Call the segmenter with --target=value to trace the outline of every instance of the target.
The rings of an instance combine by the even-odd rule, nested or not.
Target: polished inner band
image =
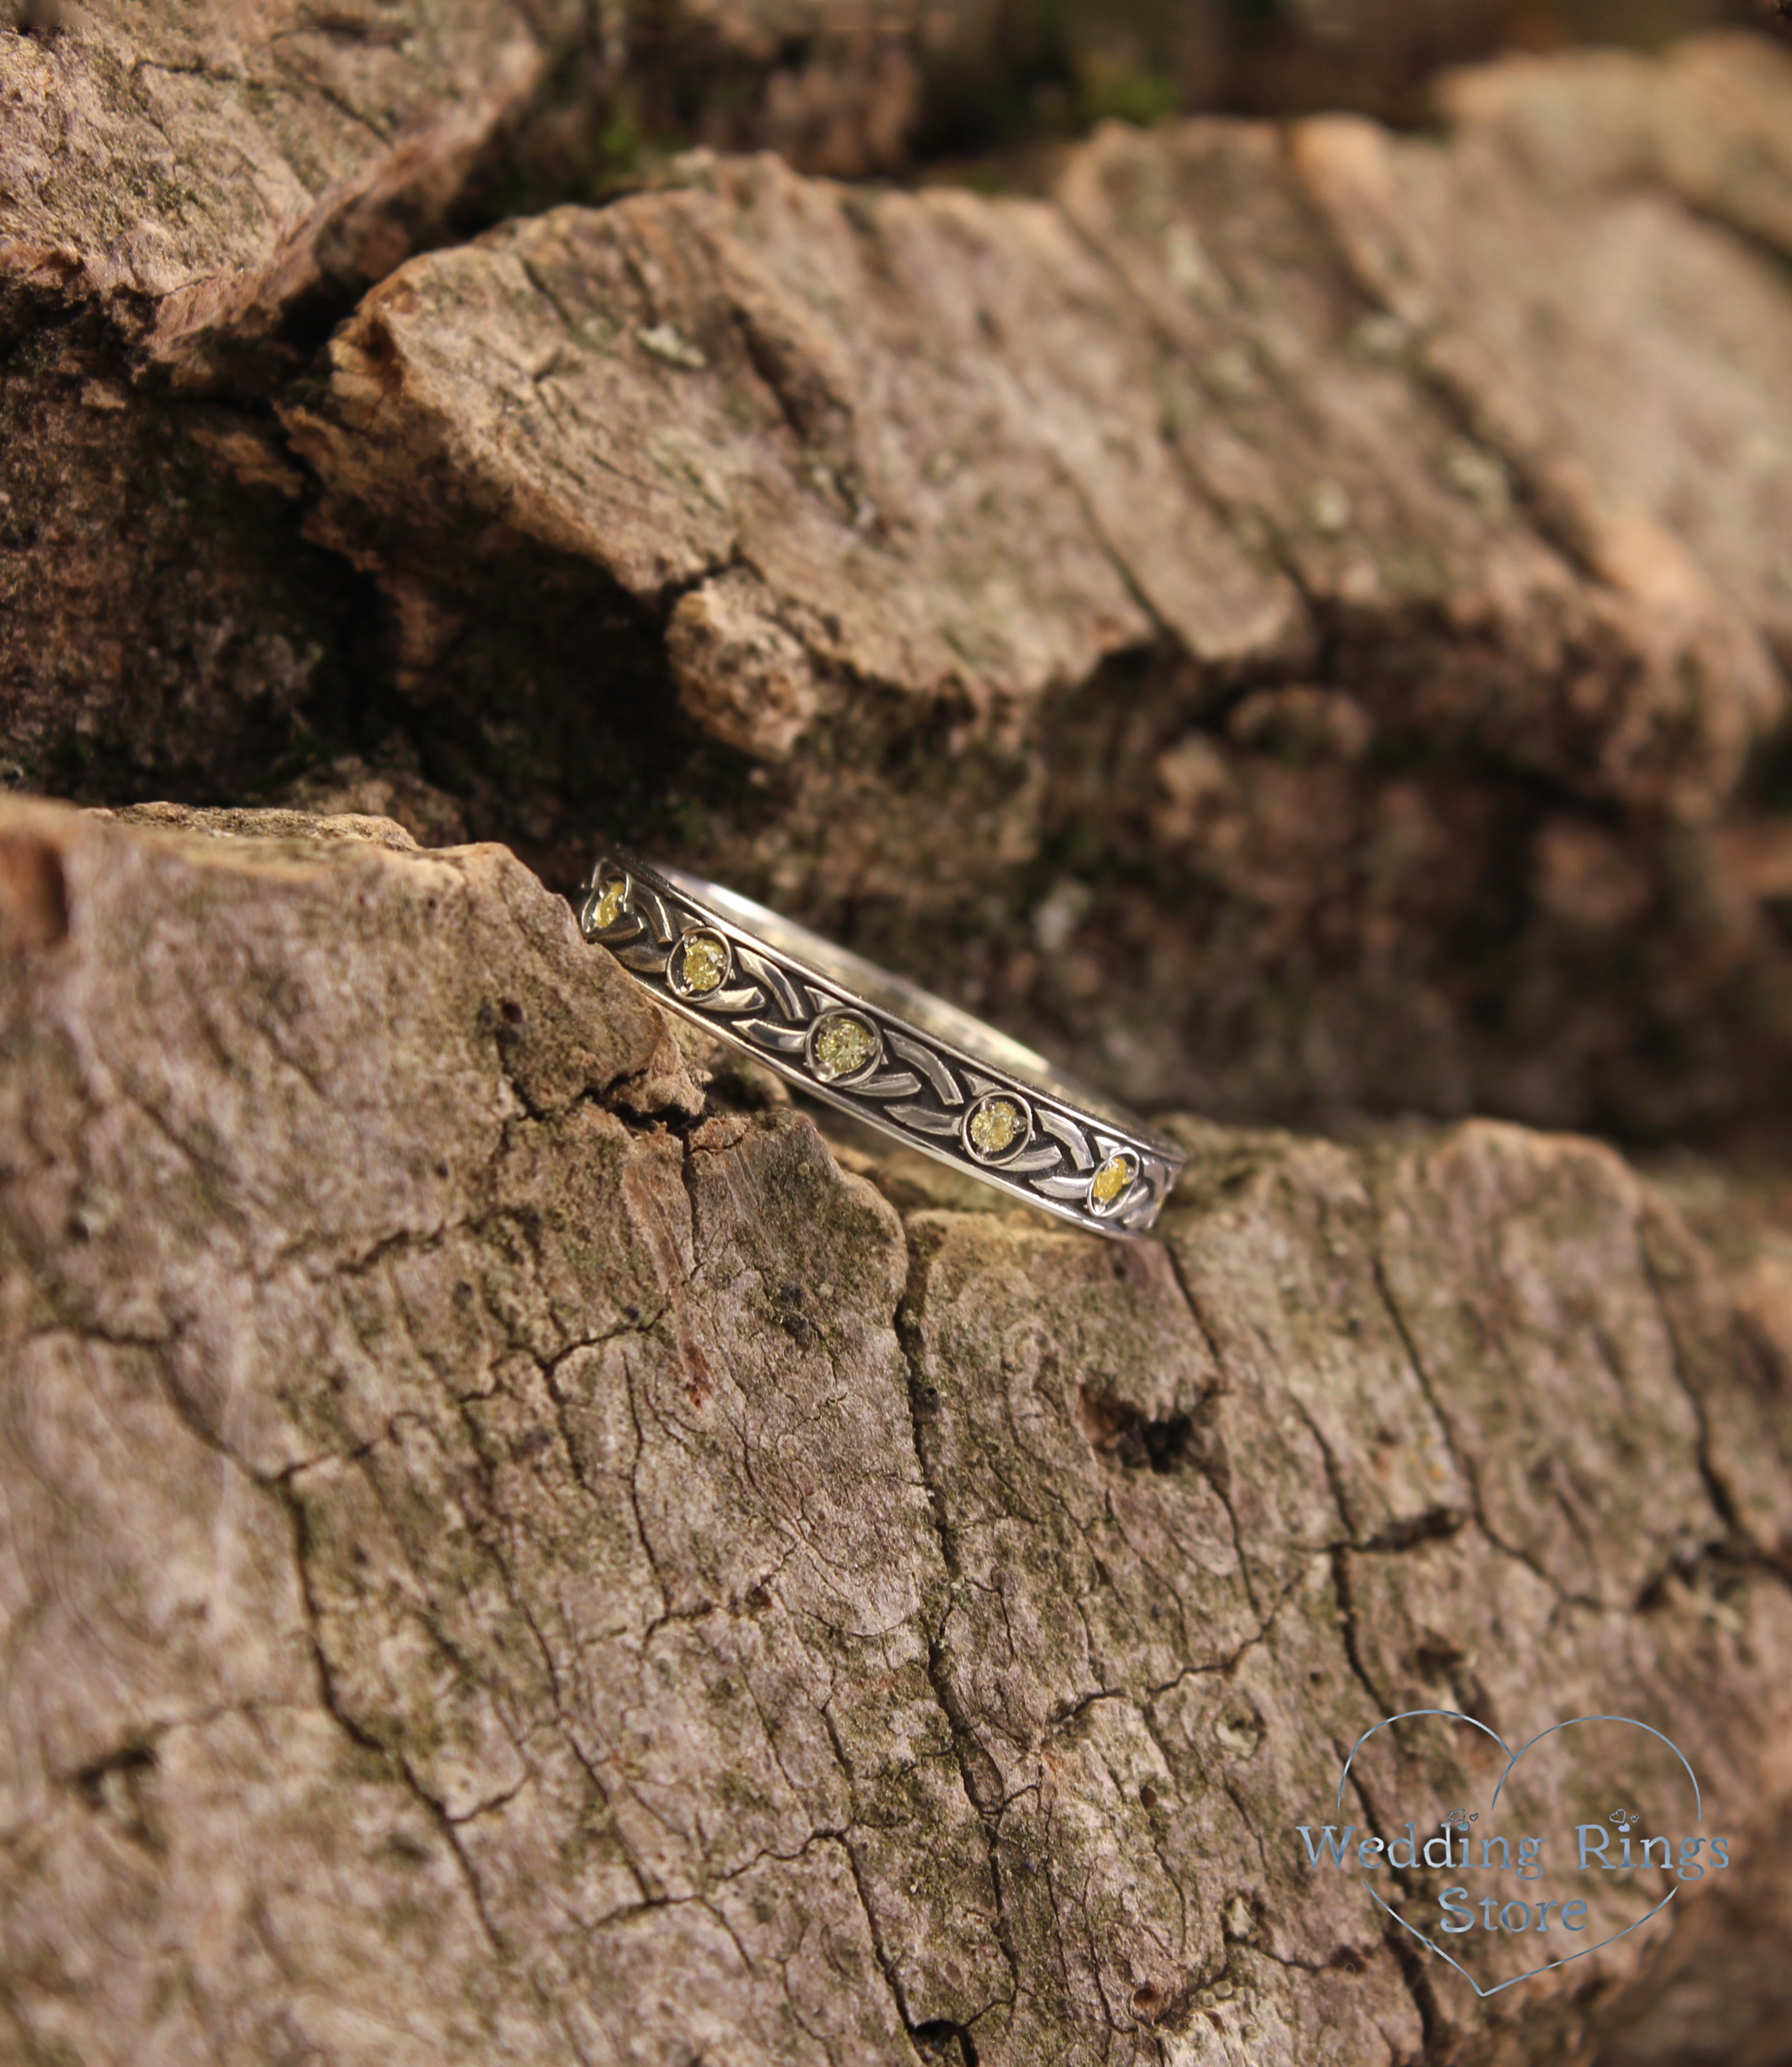
[[[1185,1159],[1180,1147],[1015,1040],[952,1004],[745,897],[683,870],[616,850],[595,867],[579,919],[585,937],[608,947],[626,969],[664,1005],[740,1046],[802,1088],[917,1149],[1034,1204],[1107,1235],[1136,1236],[1149,1228]]]

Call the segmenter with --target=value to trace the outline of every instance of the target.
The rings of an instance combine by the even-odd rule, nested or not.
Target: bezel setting
[[[595,872],[579,914],[580,931],[587,940],[593,940],[615,926],[625,912],[629,893],[629,881],[625,871],[606,866]]]
[[[982,1168],[1000,1168],[1026,1154],[1034,1134],[1034,1118],[1029,1102],[1020,1094],[1005,1087],[985,1093],[969,1106],[961,1124],[961,1137],[967,1153]],[[1018,1123],[1016,1133],[1005,1144],[993,1149],[982,1147],[975,1139],[977,1120],[1003,1107],[1014,1109]]]
[[[681,999],[693,1002],[711,997],[726,989],[734,962],[733,944],[725,936],[713,927],[697,924],[681,933],[668,956],[666,969],[667,982]],[[721,971],[709,981],[699,983],[691,981],[689,966],[693,951],[709,950],[721,956]]]
[[[1134,1151],[1123,1147],[1111,1147],[1091,1177],[1088,1211],[1100,1218],[1110,1218],[1124,1212],[1140,1175],[1139,1159]],[[1104,1198],[1099,1188],[1107,1173],[1118,1166],[1122,1174],[1117,1187]]]
[[[812,1023],[806,1039],[804,1054],[811,1073],[820,1084],[847,1089],[874,1076],[884,1062],[883,1039],[874,1021],[864,1013],[847,1007],[825,1011]],[[869,1052],[867,1059],[844,1070],[830,1069],[822,1052],[831,1031],[848,1026],[859,1028],[868,1038]]]

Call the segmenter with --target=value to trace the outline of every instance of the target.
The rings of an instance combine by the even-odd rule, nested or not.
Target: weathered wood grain
[[[439,780],[565,881],[592,818],[701,861],[896,958],[957,954],[957,981],[1109,1065],[1140,1092],[1240,1114],[1409,1105],[1659,1133],[1774,1103],[1792,989],[1772,869],[1737,864],[1750,771],[1778,765],[1791,624],[1785,575],[1792,295],[1765,249],[1792,71],[1765,45],[1718,39],[1664,59],[1518,67],[1457,83],[1446,138],[1399,138],[1361,120],[1106,129],[1073,153],[1046,199],[859,191],[800,178],[769,158],[697,165],[683,187],[530,218],[401,268],[330,343],[327,381],[286,406],[295,448],[325,483],[311,534],[352,556],[386,591],[399,669]]]
[[[0,229],[0,323],[14,336],[47,315],[60,327],[90,310],[187,381],[204,381],[217,353],[269,338],[296,304],[324,295],[339,300],[379,278],[441,223],[478,154],[527,104],[551,59],[553,8],[448,0],[319,8],[286,0],[244,7],[201,0],[154,5],[81,7],[55,35],[0,35],[6,196]]]
[[[891,2061],[1457,2061],[1750,2058],[1782,2028],[1788,1524],[1782,1333],[1759,1272],[1745,1310],[1680,1213],[1603,1148],[1485,1125],[1360,1148],[1189,1124],[1191,1175],[1160,1241],[1123,1248],[1066,1233],[922,1163],[829,1140],[791,1107],[716,1103],[661,1020],[523,869],[491,847],[422,853],[388,821],[156,810],[125,823],[14,804],[0,818],[0,2030],[20,2059],[614,2062]],[[1357,1886],[1299,1866],[1293,1827],[1328,1800],[1343,1750],[1384,1712],[1458,1704],[1514,1737],[1591,1706],[1644,1716],[1684,1744],[1737,1850],[1740,1894],[1700,1890],[1658,1927],[1489,2000],[1391,1941]],[[1480,1781],[1448,1747],[1370,1778],[1356,1818],[1392,1824]],[[1575,1756],[1557,1777],[1572,1798],[1645,1785],[1643,1768]]]
[[[1474,1111],[1661,1137],[1779,1109],[1792,1029],[1783,781],[1792,299],[1784,282],[1789,60],[1760,38],[1704,38],[1661,58],[1575,54],[1459,75],[1439,133],[1400,136],[1359,120],[1106,129],[1067,155],[1044,197],[862,190],[798,177],[772,159],[688,159],[613,206],[555,208],[423,256],[504,132],[572,121],[550,60],[587,22],[432,2],[349,16],[92,10],[59,35],[1,37],[13,343],[0,382],[0,753],[26,786],[81,797],[392,803],[417,827],[499,836],[569,888],[596,825],[706,866],[1083,1055],[1140,1095],[1238,1117]],[[806,21],[738,8],[689,26],[746,62],[783,64]],[[108,198],[108,166],[141,164],[143,194]],[[867,34],[957,34],[902,13]],[[615,63],[660,60],[601,22]],[[372,281],[313,371],[290,378]]]

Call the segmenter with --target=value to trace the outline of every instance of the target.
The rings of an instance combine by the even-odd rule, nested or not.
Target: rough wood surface
[[[1571,209],[1489,173],[1486,139],[1404,152],[1367,124],[1296,132],[1290,171],[1274,132],[1221,125],[1150,136],[1113,129],[1075,158],[1057,203],[993,202],[952,192],[864,196],[798,180],[771,160],[718,168],[694,190],[546,215],[406,267],[369,298],[330,347],[331,391],[288,418],[327,486],[323,534],[363,513],[416,589],[461,595],[471,568],[443,569],[443,547],[538,549],[583,560],[668,619],[668,652],[688,708],[730,745],[778,759],[831,718],[900,734],[917,702],[983,734],[1024,726],[1044,696],[1163,633],[1197,667],[1241,672],[1314,664],[1323,626],[1359,647],[1404,636],[1407,679],[1361,689],[1375,717],[1398,721],[1402,693],[1502,758],[1620,803],[1707,810],[1782,709],[1762,636],[1792,635],[1774,542],[1786,524],[1787,423],[1776,371],[1792,340],[1792,303],[1778,282],[1662,201],[1595,192]],[[1307,205],[1316,199],[1372,290],[1385,326],[1343,351],[1363,314]],[[457,613],[411,596],[412,620],[420,670],[437,660]],[[1640,425],[1666,418],[1668,435],[1638,457]],[[1717,466],[1693,427],[1729,434]],[[1729,333],[1704,316],[1720,293]]]
[[[1441,135],[1400,137],[1359,121],[1107,129],[1067,155],[1045,197],[860,190],[797,177],[774,160],[690,160],[612,206],[555,208],[391,270],[413,243],[447,235],[474,161],[501,130],[559,121],[547,69],[573,15],[431,3],[336,15],[109,10],[54,37],[1,37],[11,345],[0,380],[0,752],[27,786],[104,802],[157,794],[391,809],[425,837],[499,836],[567,889],[598,825],[706,865],[1103,1067],[1138,1098],[1319,1122],[1354,1109],[1473,1111],[1660,1137],[1780,1111],[1792,1038],[1792,825],[1784,809],[1789,495],[1792,61],[1759,39],[1710,37],[1660,59],[1576,55],[1461,75]],[[705,18],[721,43],[788,52],[794,29],[749,6]],[[145,194],[121,203],[102,176],[113,148],[147,168]],[[319,331],[384,275],[308,371]]]
[[[566,882],[593,816],[687,851],[897,958],[954,943],[961,985],[1109,1062],[1136,1091],[1239,1113],[1407,1104],[1660,1131],[1774,1102],[1792,1026],[1780,899],[1787,824],[1738,797],[1744,772],[1778,752],[1792,609],[1779,543],[1792,520],[1792,295],[1767,247],[1784,231],[1792,64],[1748,39],[1713,39],[1664,60],[1514,67],[1460,83],[1450,137],[1400,140],[1361,121],[1105,131],[1071,156],[1049,199],[862,192],[803,180],[766,158],[698,168],[688,188],[534,217],[408,265],[372,293],[327,349],[327,380],[284,406],[295,448],[326,485],[309,530],[376,575],[389,598],[397,672],[440,780]]]
[[[1792,1906],[1792,1198],[1681,1155],[1646,1180],[1610,1148],[1456,1113],[1655,1133],[1783,1123],[1792,1030],[1789,790],[1792,67],[1758,39],[1506,64],[1453,79],[1428,134],[1351,120],[1102,129],[1033,194],[841,187],[766,156],[622,165],[597,117],[685,47],[752,140],[844,170],[898,160],[924,43],[992,33],[980,8],[475,5],[74,6],[59,30],[0,37],[0,733],[10,779],[116,806],[158,790],[260,810],[0,803],[0,2055],[39,2067],[245,2063],[1258,2067],[1784,2067]],[[660,1020],[557,898],[605,828],[770,896],[1182,1117],[1191,1168],[1156,1241],[1122,1249],[1073,1235],[827,1119]],[[1587,1709],[1640,1716],[1685,1746],[1735,1859],[1648,1928],[1485,1997],[1296,1848],[1359,1732],[1396,1708],[1456,1708],[1516,1740]],[[1457,1738],[1367,1753],[1346,1814],[1387,1834],[1475,1797],[1492,1770]],[[1556,1830],[1657,1786],[1636,1741],[1575,1737],[1546,1755],[1526,1798]],[[1505,1940],[1463,1955],[1485,1988],[1518,1970]],[[1115,51],[1155,19],[1146,1],[1110,13]],[[468,242],[510,193],[530,212]]]
[[[539,91],[564,28],[550,5],[448,0],[346,5],[124,2],[63,9],[54,34],[0,34],[0,701],[11,779],[92,795],[143,794],[146,782],[240,795],[347,693],[355,595],[339,569],[299,538],[296,502],[305,484],[266,419],[267,388],[292,376],[361,290],[442,229],[474,166]]]
[[[120,822],[16,803],[0,814],[0,2045],[20,2061],[648,2062],[1157,2061],[1770,2061],[1787,2012],[1782,1930],[1792,1528],[1784,1250],[1763,1235],[1721,1266],[1673,1209],[1603,1148],[1485,1124],[1362,1148],[1189,1125],[1192,1172],[1160,1243],[1115,1248],[823,1134],[786,1103],[728,1103],[563,907],[501,849],[421,852],[388,821],[154,810]],[[1592,1706],[1644,1716],[1686,1746],[1738,1857],[1732,1883],[1569,1969],[1487,2000],[1392,1943],[1360,1891],[1300,1869],[1292,1829],[1328,1798],[1343,1750],[1384,1712],[1457,1704],[1512,1736]],[[1362,1820],[1440,1810],[1483,1776],[1449,1746],[1364,1781]],[[1576,1753],[1554,1784],[1577,1801],[1647,1784],[1634,1761]]]
[[[552,51],[542,35],[552,9],[471,0],[318,7],[286,0],[241,6],[216,0],[127,0],[83,10],[55,36],[0,35],[0,104],[6,107],[6,208],[0,250],[0,322],[14,335],[47,311],[62,323],[91,308],[190,381],[216,374],[208,355],[270,337],[296,303],[358,291],[441,225],[477,156],[538,87]]]

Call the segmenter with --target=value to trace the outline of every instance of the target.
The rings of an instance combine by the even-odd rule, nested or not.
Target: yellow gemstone
[[[995,1098],[981,1106],[972,1116],[968,1130],[971,1143],[978,1152],[986,1156],[1001,1154],[1013,1146],[1021,1134],[1024,1120],[1018,1107],[1006,1099]]]
[[[624,879],[616,877],[604,885],[593,912],[592,924],[597,930],[606,930],[615,924],[621,912],[626,892],[626,883]]]
[[[700,996],[714,991],[721,985],[729,973],[729,958],[725,944],[715,936],[700,932],[686,936],[681,945],[679,972],[685,990]]]
[[[876,1039],[872,1027],[855,1017],[840,1016],[827,1021],[816,1034],[814,1047],[815,1074],[823,1081],[831,1082],[856,1073],[871,1062],[876,1053]]]
[[[1107,1159],[1096,1172],[1091,1183],[1091,1196],[1095,1204],[1103,1206],[1111,1204],[1123,1194],[1132,1181],[1136,1169],[1132,1159],[1117,1153]]]

